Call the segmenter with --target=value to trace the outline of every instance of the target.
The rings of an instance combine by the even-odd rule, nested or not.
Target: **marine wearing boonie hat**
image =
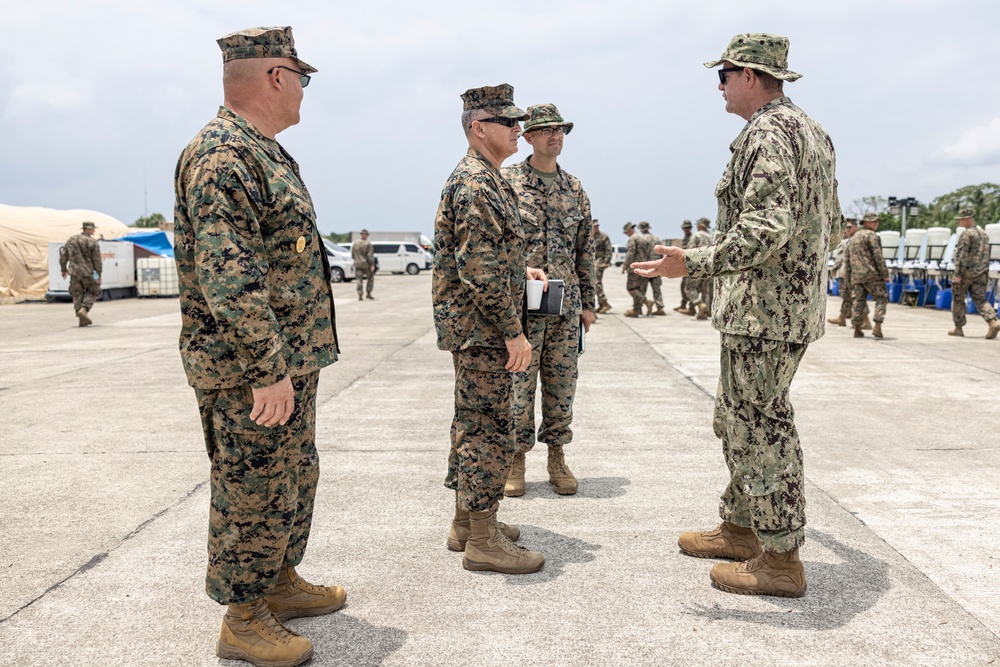
[[[319,71],[298,58],[290,25],[279,27],[263,27],[251,28],[231,33],[217,40],[219,46],[223,53],[224,62],[238,59],[257,58],[291,58],[297,61],[299,69],[306,75]]]
[[[970,207],[964,207],[960,209],[955,217],[955,220],[959,220],[967,218],[974,218],[974,209]]]
[[[537,130],[546,127],[560,127],[564,128],[564,134],[569,134],[574,127],[574,123],[565,121],[554,104],[540,104],[528,106],[528,118],[525,122],[520,137],[533,130]]]
[[[697,218],[697,227],[707,229],[710,227],[711,223],[709,219],[705,217]]]
[[[496,86],[486,86],[468,90],[460,96],[463,101],[463,111],[480,110],[489,111],[497,117],[524,120],[528,118],[528,113],[514,105],[513,98],[513,87],[507,83]]]
[[[758,70],[782,80],[791,82],[800,79],[802,75],[787,69],[788,61],[789,39],[782,36],[764,33],[744,33],[733,37],[720,59],[704,63],[706,68],[713,68],[725,62],[729,62],[737,66]]]
[[[639,230],[644,232],[649,230],[651,224],[647,221],[641,221],[638,225]]]
[[[684,220],[681,226],[683,230],[684,229],[691,229],[693,226],[691,221],[689,220]]]

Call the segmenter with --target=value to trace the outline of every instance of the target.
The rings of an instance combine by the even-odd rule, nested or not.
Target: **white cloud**
[[[947,164],[968,165],[978,165],[1000,163],[1000,117],[996,117],[984,126],[976,126],[967,130],[953,143],[942,150],[940,156],[941,161]]]

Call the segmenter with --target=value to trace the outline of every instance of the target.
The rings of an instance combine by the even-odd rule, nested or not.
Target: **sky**
[[[805,76],[785,86],[786,95],[826,128],[836,147],[841,201],[846,213],[861,213],[851,203],[864,196],[913,196],[924,203],[966,185],[1000,181],[1000,78],[994,54],[1000,27],[1000,2],[971,0],[879,0],[716,2],[669,0],[453,2],[443,0],[354,2],[185,0],[55,2],[34,0],[4,7],[0,62],[0,204],[95,209],[129,223],[157,211],[173,219],[173,173],[182,147],[215,115],[222,100],[222,57],[215,40],[233,31],[255,26],[292,25],[300,57],[319,70],[306,90],[299,123],[278,135],[278,140],[295,157],[314,200],[322,233],[357,230],[420,231],[430,236],[442,185],[467,148],[460,124],[462,91],[484,85],[513,84],[518,106],[552,102],[575,128],[566,139],[559,165],[581,179],[604,230],[621,243],[623,222],[648,220],[659,237],[676,237],[682,220],[716,216],[714,190],[744,119],[726,113],[716,74],[702,65],[719,57],[734,34],[766,31],[790,37],[789,68]],[[524,141],[507,163],[527,158],[531,151]]]

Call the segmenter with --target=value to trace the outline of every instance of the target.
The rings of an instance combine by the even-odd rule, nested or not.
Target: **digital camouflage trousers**
[[[980,276],[963,276],[959,283],[952,283],[953,294],[951,311],[955,325],[959,327],[965,326],[967,320],[966,315],[967,311],[966,294],[970,297],[978,312],[987,323],[997,319],[996,309],[985,299],[988,285],[988,273]]]
[[[249,417],[254,402],[250,386],[196,391],[207,450],[211,461],[211,499],[209,521],[206,591],[211,598],[222,604],[250,602],[264,597],[281,570],[301,563],[308,540],[319,473],[319,459],[315,444],[316,395],[319,372],[292,378],[295,395],[294,411],[286,424],[267,428],[256,424]]]
[[[73,301],[74,313],[80,309],[84,308],[90,311],[101,292],[100,284],[90,276],[81,276],[71,275],[68,291]]]
[[[627,281],[626,285],[628,292],[633,300],[633,309],[636,314],[641,314],[644,305],[646,300],[645,294],[650,281],[649,279],[635,274],[630,271],[627,275]]]
[[[507,349],[473,347],[452,353],[455,371],[454,414],[450,434],[451,445],[445,487],[458,491],[458,501],[461,507],[469,511],[486,511],[495,508],[502,497],[514,454],[514,433],[512,411],[512,374],[504,368],[509,356]]]
[[[597,298],[598,298],[598,306],[608,303],[605,293],[603,283],[603,277],[606,267],[597,267],[595,271],[596,277],[595,281]]]
[[[524,453],[532,449],[536,440],[535,427],[535,403],[536,391],[540,380],[542,397],[541,404],[542,421],[537,433],[537,440],[550,445],[564,445],[570,442],[573,436],[570,426],[573,418],[573,405],[578,377],[579,317],[529,316],[527,320],[527,334],[532,347],[531,362],[525,371],[514,375],[514,397],[513,412],[516,436],[516,453]]]
[[[867,312],[867,299],[870,294],[875,304],[872,320],[877,323],[884,322],[888,300],[888,294],[886,283],[878,278],[872,281],[858,282],[852,282],[851,288],[852,292],[852,323],[855,328],[860,327]]]
[[[790,402],[790,386],[807,345],[726,334],[722,334],[721,369],[713,421],[714,433],[722,440],[724,455],[731,477],[720,503],[720,516],[725,521],[753,529],[766,550],[782,552],[797,548],[804,542],[805,502],[802,452],[794,422],[794,411]]]

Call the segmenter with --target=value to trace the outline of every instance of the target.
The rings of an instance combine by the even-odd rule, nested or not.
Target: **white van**
[[[342,246],[334,243],[327,239],[323,239],[331,269],[331,282],[335,283],[340,282],[351,281],[355,276],[355,271],[351,253]]]
[[[421,270],[430,268],[426,255],[422,248],[414,243],[386,242],[374,242],[373,247],[375,256],[378,261],[379,270],[394,273],[405,273],[416,276]]]

